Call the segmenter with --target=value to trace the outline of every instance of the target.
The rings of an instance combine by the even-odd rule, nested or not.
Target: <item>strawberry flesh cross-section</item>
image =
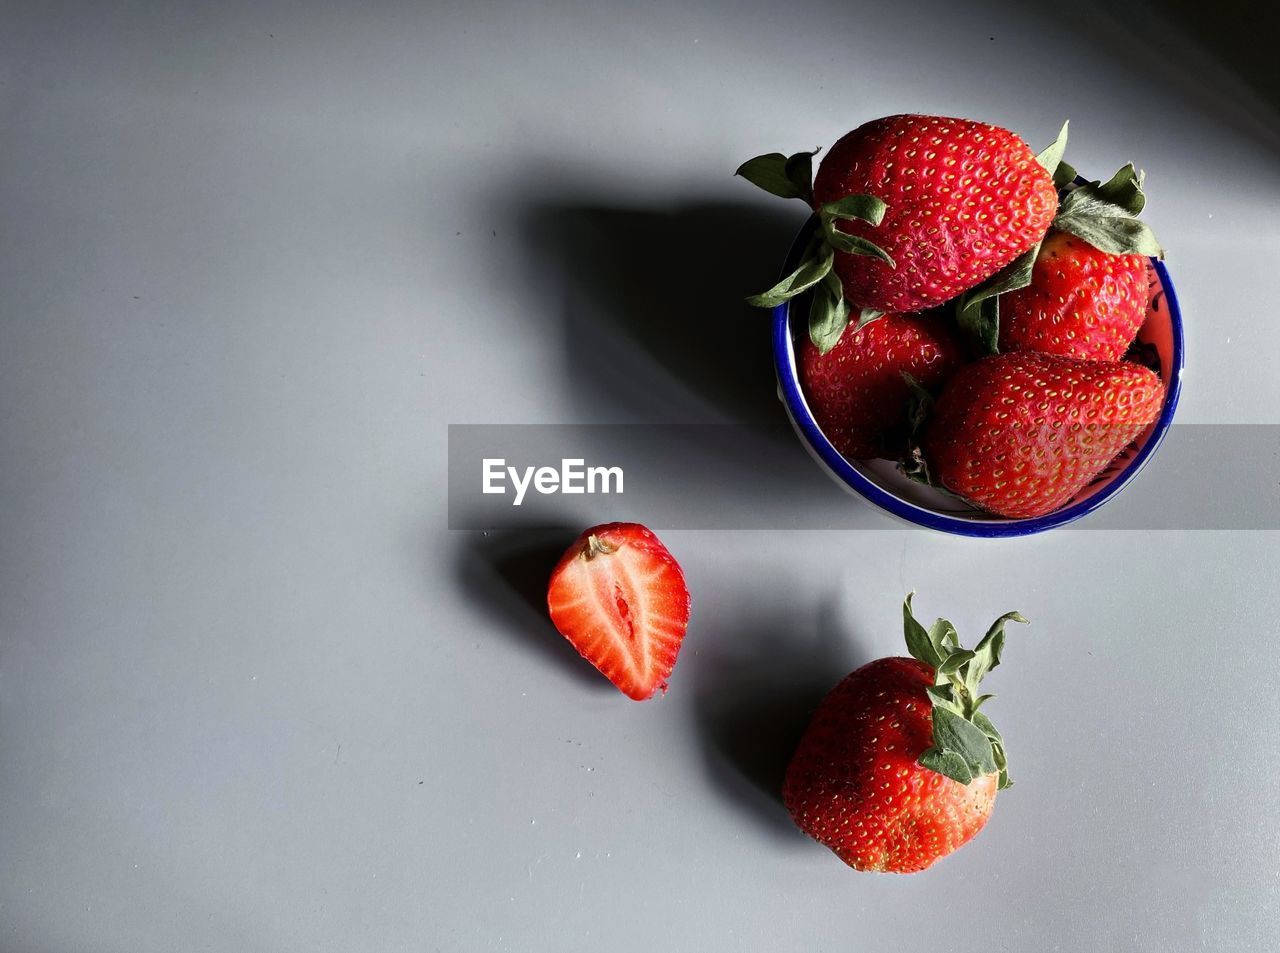
[[[548,606],[552,622],[577,650],[626,695],[639,701],[650,697],[660,689],[664,690],[688,626],[690,599],[682,571],[672,555],[650,530],[635,523],[610,523],[588,529],[570,546],[553,572],[548,592]]]

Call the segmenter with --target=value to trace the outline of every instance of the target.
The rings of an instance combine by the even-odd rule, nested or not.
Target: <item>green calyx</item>
[[[1164,258],[1164,251],[1151,229],[1138,218],[1146,202],[1143,190],[1144,174],[1128,162],[1107,182],[1091,181],[1068,191],[1063,198],[1052,226],[1077,237],[1104,252],[1119,255],[1140,255]]]
[[[932,703],[933,745],[921,754],[918,764],[966,785],[975,778],[994,773],[998,774],[998,789],[1011,787],[1002,737],[981,708],[994,695],[978,693],[982,678],[999,664],[1005,641],[1005,626],[1008,621],[1028,622],[1019,612],[1009,612],[999,617],[972,651],[960,646],[957,630],[950,622],[939,618],[927,631],[914,617],[911,604],[913,594],[908,594],[903,607],[905,639],[911,656],[935,669],[935,682],[927,690]]]
[[[1063,159],[1067,141],[1068,123],[1064,123],[1056,141],[1037,156],[1038,160],[1052,175],[1055,187],[1062,193],[1058,212],[1052,224],[1054,228],[1072,234],[1104,252],[1120,255],[1138,254],[1163,258],[1163,250],[1150,228],[1138,219],[1146,201],[1143,189],[1144,174],[1128,162],[1107,182],[1096,180],[1076,185],[1077,170]]]
[[[834,347],[852,320],[852,306],[844,299],[842,285],[833,269],[835,252],[879,258],[892,269],[897,265],[884,249],[867,239],[841,230],[837,224],[843,220],[859,220],[879,227],[887,208],[883,201],[872,195],[852,194],[818,208],[819,228],[811,240],[798,267],[769,290],[745,299],[753,306],[771,308],[812,289],[809,317],[810,339],[824,355]],[[812,159],[818,150],[787,155],[775,153],[755,157],[739,167],[736,173],[766,191],[784,198],[800,198],[812,207]],[[882,312],[864,308],[857,315],[857,328],[881,316]]]
[[[735,172],[763,190],[783,198],[801,198],[808,204],[812,204],[812,159],[821,149],[817,148],[809,152],[799,152],[788,157],[780,153],[772,153],[755,157],[743,163]]]
[[[1056,188],[1061,189],[1074,180],[1076,174],[1074,169],[1063,160],[1068,139],[1069,119],[1063,125],[1055,141],[1049,146],[1037,155],[1037,160],[1052,176]]]
[[[1029,286],[1041,244],[1039,240],[1033,247],[981,284],[960,295],[955,301],[955,317],[960,329],[974,341],[982,354],[998,354],[999,322],[999,296]]]

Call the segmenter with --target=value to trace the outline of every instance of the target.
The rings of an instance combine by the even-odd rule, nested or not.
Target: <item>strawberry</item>
[[[825,157],[810,190],[808,176],[813,153],[763,155],[744,164],[737,172],[773,194],[806,199],[818,213],[821,224],[798,269],[769,291],[747,300],[767,308],[817,285],[810,317],[816,344],[828,349],[848,321],[850,309],[859,309],[864,320],[888,312],[913,312],[936,306],[985,281],[1041,241],[1058,208],[1057,193],[1050,172],[1019,137],[1000,127],[968,120],[901,114],[866,123],[841,138]],[[820,284],[833,270],[839,281]]]
[[[1091,361],[1033,352],[1012,352],[984,358],[961,368],[943,390],[925,424],[920,446],[930,479],[980,508],[1008,517],[1035,517],[1054,511],[1073,498],[1160,414],[1165,388],[1156,373],[1135,363]]]
[[[1105,252],[1068,233],[1054,229],[1039,248],[1029,286],[1009,292],[1000,298],[999,345],[1001,351],[1026,350],[1097,360],[1117,360],[1126,352],[1146,317],[1148,301],[1148,259],[1142,255],[1118,255]]]
[[[1095,360],[1116,360],[1125,353],[1145,319],[1148,302],[1148,256],[1163,256],[1163,250],[1148,226],[1137,218],[1146,205],[1142,174],[1129,162],[1109,180],[1072,184],[1076,179],[1075,169],[1060,159],[1065,143],[1065,132],[1042,159],[1057,162],[1054,178],[1066,190],[1053,227],[1035,255],[1021,259],[988,288],[958,303],[957,320],[989,347],[998,340],[999,350],[1029,350]],[[998,295],[998,302],[981,300]]]
[[[923,870],[968,842],[983,828],[993,810],[997,790],[1010,786],[1002,737],[979,707],[993,696],[977,694],[981,679],[1000,662],[1007,621],[1027,621],[1015,611],[999,617],[973,651],[960,648],[955,627],[940,618],[928,631],[913,617],[910,594],[904,605],[904,633],[911,658],[880,658],[847,675],[820,703],[789,764],[784,781],[784,802],[796,824],[856,870],[907,873]]]
[[[1067,131],[1065,126],[1057,141],[1038,158],[1054,171],[1054,182],[1063,188],[1063,197],[1052,227],[1044,241],[983,284],[955,301],[956,322],[987,354],[1002,350],[1032,350],[1080,358],[1115,360],[1123,355],[1145,319],[1147,304],[1147,257],[1163,255],[1163,250],[1149,227],[1138,218],[1146,203],[1142,175],[1128,162],[1108,181],[1079,182],[1074,168],[1062,160]]]
[[[851,460],[895,455],[905,441],[907,402],[912,392],[902,374],[910,374],[923,388],[936,392],[963,359],[959,342],[950,325],[937,316],[888,314],[846,335],[826,354],[807,339],[800,344],[799,369],[808,402],[823,433],[843,456]]]
[[[837,141],[821,164],[814,182],[814,202],[816,209],[852,194],[873,194],[888,205],[883,221],[875,229],[856,221],[846,230],[880,245],[897,266],[893,267],[875,257],[840,252],[834,262],[848,299],[858,307],[884,311],[916,311],[939,304],[980,283],[1033,246],[1042,238],[1057,210],[1057,194],[1050,175],[1027,144],[1015,134],[998,126],[961,119],[907,115],[887,117],[861,126]]]
[[[669,551],[648,528],[636,523],[608,523],[584,531],[567,550],[552,573],[547,598],[552,623],[581,654],[625,694],[636,700],[648,699],[660,688],[664,692],[687,628],[691,601],[681,568]]]

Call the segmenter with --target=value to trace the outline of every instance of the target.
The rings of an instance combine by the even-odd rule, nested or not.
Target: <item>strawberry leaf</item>
[[[938,619],[930,629],[931,638],[935,638],[935,632],[940,645],[954,647],[959,647],[959,637],[957,631],[952,623],[944,619]]]
[[[926,690],[935,705],[947,708],[959,715],[963,715],[962,709],[954,697],[952,686],[948,684],[929,686]]]
[[[998,777],[997,790],[1004,790],[1013,787],[1015,782],[1008,776],[1007,766],[1000,766],[998,773]]]
[[[766,292],[751,296],[746,299],[749,304],[759,307],[772,308],[793,297],[802,293],[820,282],[831,270],[834,256],[832,250],[816,238],[811,243],[805,257],[795,270]]]
[[[1122,255],[1136,254],[1163,258],[1164,251],[1148,225],[1137,219],[1125,216],[1112,214],[1103,206],[1084,206],[1074,215],[1062,215],[1056,222],[1056,227],[1072,234],[1100,250],[1111,254]]]
[[[973,778],[973,773],[963,757],[958,753],[931,747],[921,754],[918,763],[922,766],[945,776],[962,784],[969,784]]]
[[[1004,789],[1012,786],[1013,782],[1009,779],[1007,769],[1007,757],[1003,745],[1003,739],[988,717],[980,712],[975,712],[972,719],[975,725],[984,732],[992,743],[993,758],[999,773],[998,789]]]
[[[844,232],[836,228],[835,224],[839,219],[860,220],[877,227],[882,222],[887,206],[882,200],[875,196],[863,194],[851,194],[824,205],[819,210],[819,217],[825,239],[833,248],[846,253],[878,258],[893,268],[897,268],[894,260],[884,249],[867,239]]]
[[[1123,209],[1131,215],[1137,216],[1144,210],[1146,198],[1142,188],[1144,175],[1135,169],[1132,163],[1126,163],[1107,183],[1090,183],[1084,188],[1093,190],[1098,197]]]
[[[1058,170],[1062,162],[1068,138],[1069,119],[1063,125],[1055,141],[1038,155],[1037,159],[1048,172],[1057,179]]]
[[[1002,742],[996,741],[992,741],[993,756],[998,769],[998,782],[997,786],[998,790],[1003,790],[1013,786],[1013,782],[1008,775],[1007,764],[1007,757]]]
[[[1002,738],[988,716],[979,709],[992,695],[978,695],[977,688],[983,677],[999,663],[1005,637],[1005,626],[1009,621],[1027,622],[1018,612],[1008,612],[995,621],[973,651],[961,647],[953,625],[939,618],[927,633],[914,618],[911,608],[912,593],[904,602],[904,632],[911,655],[935,668],[935,684],[926,689],[932,703],[933,745],[919,759],[920,765],[967,784],[972,778],[995,773],[999,789],[1011,786]]]
[[[840,231],[832,225],[827,230],[827,241],[833,248],[846,253],[878,258],[887,264],[891,268],[896,269],[896,264],[893,258],[879,246],[867,239]]]
[[[1063,199],[1053,226],[1087,242],[1102,251],[1113,254],[1138,254],[1163,258],[1163,250],[1151,229],[1137,218],[1146,203],[1142,175],[1130,164],[1124,165],[1108,182],[1093,181],[1072,190]]]
[[[958,298],[956,302],[956,319],[961,329],[973,339],[984,354],[998,354],[999,322],[998,296],[1025,287],[1030,284],[1040,244],[1038,244],[978,286]]]
[[[821,151],[820,147],[812,151],[796,153],[787,158],[784,168],[785,176],[798,193],[798,197],[803,199],[807,204],[811,204],[812,198],[812,159]]]
[[[941,665],[943,658],[942,653],[934,647],[928,633],[914,617],[912,609],[912,600],[914,593],[909,593],[906,598],[903,606],[904,636],[910,655],[935,669]]]
[[[813,236],[797,268],[767,291],[747,298],[748,303],[756,307],[773,308],[810,289],[814,289],[809,311],[810,339],[823,355],[828,353],[837,343],[850,322],[852,306],[844,297],[842,284],[832,270],[835,251],[877,257],[896,268],[892,257],[870,240],[835,229],[835,221],[854,218],[876,226],[883,220],[886,204],[874,195],[852,194],[823,206],[818,213],[820,228]],[[779,153],[756,157],[741,166],[737,173],[770,192],[786,197],[802,197],[811,202],[811,161],[815,152],[798,153],[788,158]],[[879,311],[864,309],[858,316],[858,328],[883,314]]]
[[[1057,169],[1053,172],[1053,178],[1054,186],[1060,191],[1075,181],[1077,174],[1076,169],[1070,164],[1064,160],[1058,163]]]
[[[787,157],[780,153],[771,153],[752,158],[741,164],[735,172],[736,176],[741,176],[758,187],[770,193],[783,198],[795,198],[801,197],[786,173]]]
[[[758,156],[746,161],[734,173],[743,177],[756,186],[770,193],[783,198],[799,198],[809,201],[811,197],[812,158],[819,150],[800,152],[788,157],[780,153],[772,153]]]
[[[948,620],[938,618],[929,630],[929,636],[931,641],[937,649],[940,655],[959,647],[958,634],[954,626]],[[908,386],[921,387],[914,379],[908,375]],[[925,397],[931,400],[926,390]]]
[[[963,649],[954,649],[937,668],[937,675],[942,676],[949,676],[959,671],[961,667],[975,657],[975,651]]]
[[[958,302],[956,319],[961,330],[973,340],[982,354],[998,354],[999,322],[999,309],[997,296],[977,298],[967,303],[963,298]]]
[[[1061,190],[1075,179],[1076,171],[1063,157],[1067,143],[1069,120],[1063,126],[1055,142],[1048,147],[1037,156],[1038,161],[1052,176],[1055,188]]]
[[[886,204],[876,196],[861,194],[850,194],[838,200],[822,205],[821,214],[827,218],[852,219],[862,220],[874,226],[880,225],[887,209]]]
[[[965,685],[971,695],[976,695],[979,683],[990,671],[999,665],[1005,639],[1005,624],[1010,621],[1016,621],[1024,624],[1028,621],[1017,612],[1010,612],[1003,615],[993,623],[984,637],[975,648],[974,657],[965,674]]]
[[[850,307],[843,297],[839,280],[833,271],[828,271],[821,282],[815,287],[810,307],[809,320],[810,339],[822,355],[828,353],[838,342],[850,320]]]
[[[964,759],[975,777],[997,772],[991,741],[983,731],[970,721],[945,708],[935,708],[933,712],[933,740],[935,749],[945,752],[954,752]]]
[[[916,446],[911,448],[907,454],[898,462],[898,469],[905,477],[915,483],[926,486],[934,487],[935,483],[931,475],[927,464],[920,449]]]
[[[1002,742],[1002,737],[988,717],[980,712],[976,712],[972,717],[972,721],[978,728],[984,732],[989,739],[995,742]]]

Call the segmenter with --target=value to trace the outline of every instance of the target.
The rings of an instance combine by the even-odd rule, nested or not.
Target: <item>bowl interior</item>
[[[1089,485],[1065,505],[1047,516],[1025,519],[1001,518],[979,510],[942,491],[916,483],[899,472],[895,463],[887,460],[849,461],[837,452],[817,426],[800,385],[795,343],[799,335],[807,334],[805,299],[797,299],[794,310],[787,301],[775,310],[775,353],[782,399],[794,426],[812,453],[834,479],[877,506],[908,521],[947,532],[978,536],[1026,535],[1066,523],[1092,512],[1127,484],[1159,445],[1177,404],[1183,360],[1181,317],[1173,287],[1163,263],[1153,260],[1148,264],[1149,294],[1147,315],[1128,356],[1158,372],[1166,387],[1165,404],[1158,418]],[[808,237],[812,222],[799,235],[787,268]]]

